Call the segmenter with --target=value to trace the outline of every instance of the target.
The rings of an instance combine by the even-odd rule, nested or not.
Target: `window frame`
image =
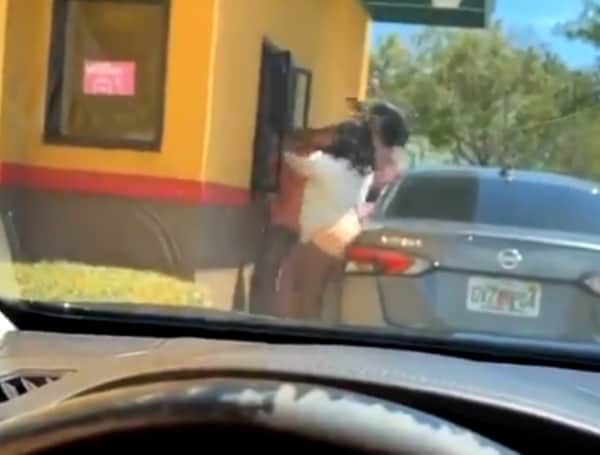
[[[283,162],[283,140],[286,134],[297,129],[305,129],[308,125],[312,96],[313,72],[309,69],[296,65],[292,50],[280,47],[267,37],[263,37],[261,47],[258,84],[257,89],[257,108],[255,116],[255,126],[252,150],[252,162],[250,187],[253,197],[259,197],[269,194],[278,194],[280,189],[280,180]],[[281,107],[283,111],[277,121],[269,123],[276,131],[278,136],[277,155],[277,168],[274,180],[270,184],[258,183],[257,174],[259,164],[257,150],[259,146],[260,131],[263,126],[261,122],[261,97],[264,86],[263,75],[263,65],[268,63],[268,59],[277,56],[287,59],[286,70],[286,95],[281,98]],[[306,77],[306,84],[304,96],[302,103],[302,114],[301,125],[295,125],[295,116],[298,76]]]
[[[292,106],[295,110],[296,103],[298,76],[302,76],[306,78],[306,91],[304,95],[302,123],[301,125],[290,125],[294,128],[306,128],[308,124],[311,103],[312,93],[312,71],[306,68],[293,66],[293,80],[292,101]],[[293,123],[295,119],[295,113],[292,109],[290,121]]]
[[[291,105],[294,86],[294,67],[293,56],[290,50],[282,48],[277,45],[267,37],[263,37],[261,44],[258,85],[257,86],[257,108],[255,116],[255,127],[252,151],[252,160],[250,190],[253,196],[279,193],[283,155],[283,138],[289,132],[291,123]],[[281,91],[286,93],[284,97],[279,98],[281,112],[277,120],[273,123],[272,119],[273,97],[268,105],[269,115],[261,119],[261,102],[262,90],[267,88],[263,79],[264,73],[268,73],[272,70],[265,66],[275,63],[273,59],[278,59],[285,68],[283,72],[285,76],[284,87],[279,87]],[[277,135],[277,154],[278,158],[275,178],[267,184],[257,179],[257,173],[260,169],[258,150],[259,145],[260,132],[263,126],[262,120],[266,120]],[[271,88],[276,86],[270,80]]]
[[[64,134],[60,132],[61,126],[61,117],[64,87],[64,69],[66,49],[66,38],[69,3],[73,1],[94,2],[99,0],[53,0],[51,24],[50,43],[46,81],[46,93],[44,117],[43,140],[44,144],[74,146],[97,147],[109,149],[131,149],[152,152],[160,152],[164,135],[165,111],[167,92],[167,65],[170,30],[171,0],[125,0],[131,3],[164,4],[165,11],[164,18],[164,36],[162,40],[162,45],[159,49],[162,72],[160,76],[161,88],[158,94],[160,98],[159,109],[159,120],[156,126],[156,138],[152,140],[122,139],[112,139]],[[100,0],[101,1],[118,3],[123,0]]]

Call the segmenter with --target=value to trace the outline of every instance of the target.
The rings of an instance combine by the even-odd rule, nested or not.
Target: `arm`
[[[397,167],[396,181],[402,179],[405,175],[410,167],[408,158],[404,148],[398,147],[395,153],[394,152],[394,157]]]
[[[374,180],[374,173],[370,173],[365,180],[361,192],[359,200],[359,204],[357,206],[357,214],[361,222],[370,216],[374,210],[375,206],[374,202],[368,200],[369,194],[372,188]]]
[[[359,203],[363,203],[367,201],[367,198],[374,181],[374,174],[372,171],[366,178],[361,189],[361,191],[359,197]]]
[[[330,145],[334,137],[337,125],[336,124],[332,124],[317,128],[307,128],[295,130],[287,135],[284,140],[284,150],[296,153],[296,154],[305,155],[309,154],[317,150],[324,150]]]

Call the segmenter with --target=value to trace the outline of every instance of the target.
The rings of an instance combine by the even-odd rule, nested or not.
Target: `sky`
[[[562,57],[566,63],[575,68],[588,67],[595,63],[597,53],[595,49],[587,44],[566,39],[555,31],[555,25],[577,17],[581,10],[582,0],[496,0],[496,5],[493,16],[493,20],[501,20],[509,36],[518,44],[523,45],[544,43]],[[404,40],[409,39],[411,34],[419,30],[419,27],[399,24],[376,23],[373,27],[372,43],[375,44],[379,38],[390,33],[399,33]]]

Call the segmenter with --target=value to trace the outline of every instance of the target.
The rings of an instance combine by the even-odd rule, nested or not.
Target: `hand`
[[[360,204],[357,208],[357,214],[360,221],[362,222],[367,218],[371,216],[375,209],[375,203],[372,203],[368,202],[366,203]]]
[[[343,256],[345,250],[348,245],[354,241],[361,231],[361,224],[357,210],[351,209],[341,218],[332,225],[321,229],[313,236],[312,241],[323,251],[329,255],[339,257]]]

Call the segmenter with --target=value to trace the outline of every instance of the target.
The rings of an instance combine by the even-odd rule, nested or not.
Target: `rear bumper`
[[[349,324],[393,326],[408,329],[424,329],[446,333],[485,333],[500,336],[548,339],[557,341],[600,342],[600,299],[579,286],[556,282],[543,283],[540,315],[536,319],[475,312],[466,309],[466,281],[463,274],[444,271],[438,271],[419,277],[398,277],[346,276],[340,303],[342,322]]]

